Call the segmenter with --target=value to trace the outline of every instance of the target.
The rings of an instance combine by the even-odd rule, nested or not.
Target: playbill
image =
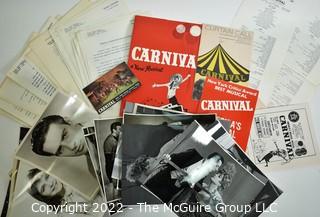
[[[274,167],[285,167],[289,165],[297,164],[310,163],[318,161],[319,151],[315,141],[315,137],[313,133],[311,121],[306,105],[301,105],[277,107],[267,109],[257,110],[254,119],[251,134],[249,148],[250,155],[253,157],[255,163],[260,166],[273,168]]]

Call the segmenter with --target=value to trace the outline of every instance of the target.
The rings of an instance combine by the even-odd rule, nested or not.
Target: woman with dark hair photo
[[[36,168],[34,168],[29,170],[27,176],[29,180],[29,187],[27,191],[32,197],[39,201],[49,205],[53,206],[54,210],[57,210],[59,215],[62,216],[65,212],[67,216],[69,213],[60,205],[71,205],[76,203],[81,205],[81,203],[86,204],[86,209],[77,209],[76,215],[89,215],[93,214],[93,216],[102,216],[104,213],[92,213],[92,207],[91,202],[89,202],[69,188],[66,188],[64,184],[52,176]],[[94,201],[96,203],[102,202],[102,198],[99,193],[95,198]]]
[[[28,188],[28,193],[33,197],[38,200],[47,204],[47,205],[51,205],[55,207],[64,203],[65,201],[65,197],[66,191],[62,183],[51,176],[43,172],[36,168],[29,170],[28,175],[28,179],[31,181],[29,190]]]

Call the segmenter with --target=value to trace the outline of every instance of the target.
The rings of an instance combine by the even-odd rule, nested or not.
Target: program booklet
[[[177,110],[178,111],[190,112],[194,111],[196,104],[192,100],[192,92],[196,68],[196,63],[199,46],[202,25],[200,24],[176,21],[140,16],[135,16],[134,26],[133,31],[128,60],[128,65],[133,73],[135,74],[141,83],[141,87],[137,90],[133,92],[122,100],[121,114],[127,101]]]
[[[197,72],[195,78],[193,93],[193,99],[200,100],[206,76],[207,77],[211,77],[226,81],[227,81],[244,85],[249,81],[251,56],[253,37],[253,32],[237,29],[213,25],[203,24],[197,62]]]
[[[204,86],[203,93],[198,105],[197,113],[216,113],[219,117],[224,118],[230,119],[232,122],[230,128],[230,133],[234,139],[241,147],[245,152],[247,145],[248,140],[250,133],[251,125],[253,118],[256,106],[258,95],[258,91],[247,87],[224,81],[214,78],[207,78]]]

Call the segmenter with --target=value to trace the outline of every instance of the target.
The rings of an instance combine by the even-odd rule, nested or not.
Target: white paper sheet
[[[69,70],[72,74],[79,87],[84,87],[87,80],[83,74],[84,73],[77,73],[79,70],[77,63],[74,57],[72,42],[75,34],[79,29],[89,25],[92,25],[100,20],[105,20],[110,19],[114,17],[120,16],[129,13],[124,1],[116,0],[105,0],[107,1],[102,1],[87,9],[85,12],[71,20],[67,23],[56,25],[52,28],[51,33],[56,43],[60,53],[64,60]]]
[[[292,103],[292,101],[301,102],[307,102],[307,98],[314,92],[316,85],[319,85],[320,77],[319,71],[320,69],[320,24],[320,18],[318,10],[320,7],[320,2],[316,1],[306,0],[299,9],[301,16],[299,16],[299,21],[294,23],[295,28],[292,36],[290,40],[290,44],[273,88],[269,105],[284,105]],[[305,92],[306,96],[299,97],[299,92]],[[302,12],[308,13],[308,16],[302,16]],[[309,89],[309,92],[306,92],[302,89]]]
[[[89,76],[89,83],[101,76],[103,74],[122,62],[127,62],[130,45],[131,37],[133,26],[133,21],[134,15],[130,15],[122,18],[113,22],[107,23],[102,26],[93,28],[86,30],[81,31],[77,33],[77,40],[74,41],[78,44],[80,50],[85,69]]]
[[[239,9],[237,14],[234,19],[233,24],[234,27],[243,28],[249,30],[254,31],[254,47],[253,51],[250,78],[251,87],[260,89],[260,98],[264,104],[270,99],[270,89],[281,66],[282,60],[284,58],[293,30],[293,25],[287,25],[293,22],[297,19],[294,12],[299,5],[297,2],[287,1],[263,0],[244,0]]]

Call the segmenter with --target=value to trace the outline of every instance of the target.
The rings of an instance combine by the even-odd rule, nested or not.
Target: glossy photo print
[[[91,161],[84,136],[81,128],[96,116],[94,111],[89,109],[85,104],[73,97],[69,97],[59,93],[55,97],[39,120],[29,132],[21,144],[16,154],[17,159],[28,163],[44,171],[49,174],[59,178],[64,182],[74,188],[74,190],[87,199],[92,199],[99,190],[98,182]],[[79,178],[86,177],[86,179]]]
[[[112,175],[114,164],[117,147],[121,133],[122,123],[122,118],[111,118],[109,119],[105,119],[95,120],[94,123],[96,132],[97,146],[99,160],[99,164],[101,169],[101,175],[103,182],[104,190],[106,197],[106,201],[112,201],[120,199],[120,185],[119,180],[113,178]]]
[[[15,189],[12,201],[10,216],[59,216],[64,217],[73,214],[77,216],[91,216],[100,217],[105,216],[104,212],[94,212],[95,207],[94,203],[103,203],[103,198],[99,192],[92,200],[87,200],[77,193],[68,185],[58,178],[30,165],[20,162],[17,172]],[[49,205],[53,209],[43,209],[43,207],[48,207]],[[79,204],[76,209],[75,204]],[[85,203],[87,207],[83,207]],[[64,205],[69,203],[69,206]]]

